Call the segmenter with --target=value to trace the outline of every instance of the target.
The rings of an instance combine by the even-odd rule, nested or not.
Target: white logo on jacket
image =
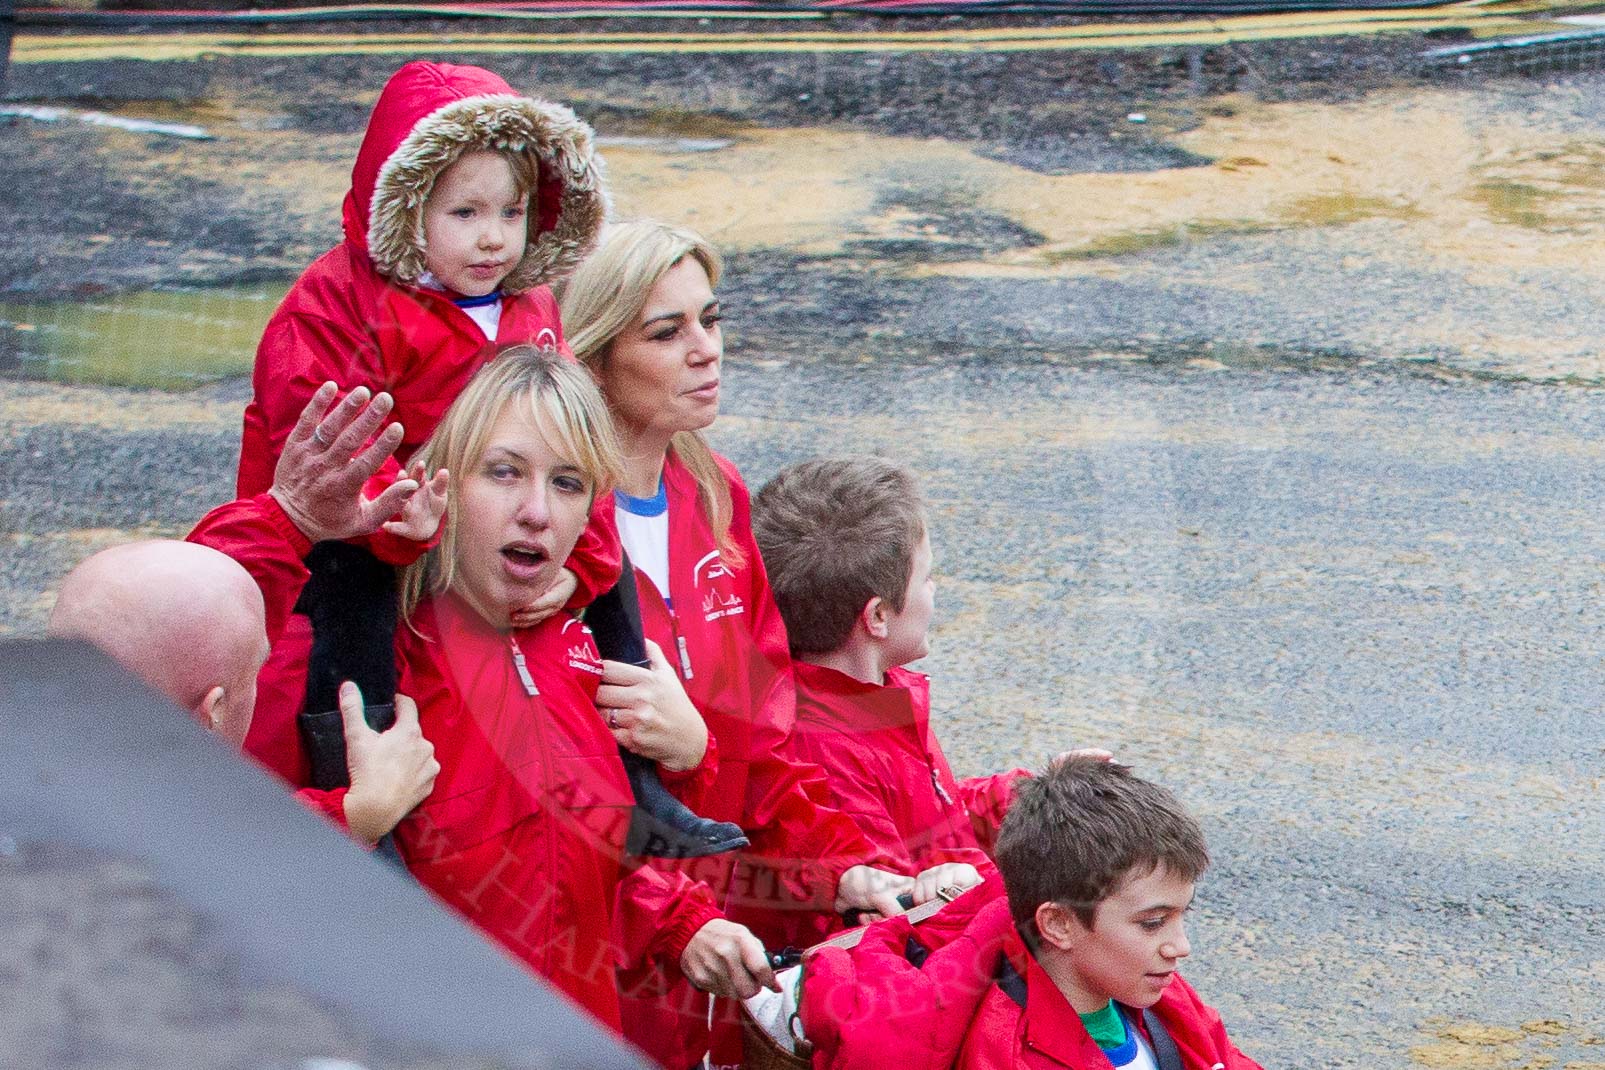
[[[707,554],[696,563],[693,571],[694,587],[705,592],[702,597],[702,609],[706,622],[712,622],[724,617],[739,615],[745,613],[745,607],[740,595],[729,589],[729,580],[733,575],[716,550]]]
[[[571,618],[562,626],[562,633],[567,636],[571,627],[579,628],[581,635],[578,641],[572,643],[567,650],[567,660],[569,667],[599,676],[604,672],[600,657],[591,639],[591,631],[580,620]]]

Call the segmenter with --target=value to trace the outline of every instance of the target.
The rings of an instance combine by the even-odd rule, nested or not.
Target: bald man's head
[[[255,582],[239,563],[210,547],[167,540],[150,540],[113,547],[87,559],[65,578],[46,630],[53,635],[86,639],[238,746],[243,742],[255,701],[256,677],[268,653],[262,596]]]

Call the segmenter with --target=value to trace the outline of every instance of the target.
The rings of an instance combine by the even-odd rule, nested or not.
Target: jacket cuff
[[[255,497],[265,519],[275,532],[282,536],[297,557],[303,559],[309,554],[313,544],[308,538],[294,523],[271,492],[264,492]]]
[[[657,767],[660,780],[665,786],[678,787],[704,779],[711,783],[718,769],[718,750],[716,736],[710,731],[707,738],[707,746],[702,759],[698,764],[685,770],[671,770],[659,764]]]
[[[427,542],[418,542],[381,529],[372,533],[364,539],[353,540],[357,546],[366,543],[367,547],[381,562],[398,568],[410,565],[421,557],[439,541],[440,530]]]
[[[846,871],[860,865],[905,876],[917,876],[918,872],[911,858],[890,852],[878,846],[872,846],[862,854],[840,854],[829,860],[827,867],[834,881],[833,889]]]
[[[709,922],[724,916],[707,895],[697,895],[686,903],[683,909],[676,914],[671,924],[662,932],[658,942],[663,958],[678,972],[681,957],[689,943],[696,933]]]
[[[345,801],[349,788],[342,787],[328,790],[311,788],[302,788],[295,792],[295,798],[310,810],[333,823],[343,832],[350,834],[344,808]]]

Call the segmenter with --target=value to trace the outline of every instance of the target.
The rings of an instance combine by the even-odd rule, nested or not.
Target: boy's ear
[[[859,615],[859,620],[868,635],[875,639],[885,639],[889,631],[890,611],[885,601],[879,595],[869,597]]]
[[[1050,901],[1039,905],[1035,914],[1035,922],[1043,943],[1062,951],[1070,951],[1091,931],[1075,912],[1061,903]]]

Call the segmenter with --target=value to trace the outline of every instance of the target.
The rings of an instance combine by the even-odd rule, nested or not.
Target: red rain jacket
[[[501,633],[450,594],[422,606],[396,636],[404,692],[417,700],[423,734],[434,743],[441,770],[431,794],[396,830],[398,844],[411,872],[427,888],[604,1023],[620,1029],[617,970],[653,965],[678,974],[678,959],[695,932],[719,914],[710,891],[682,875],[626,867],[622,855],[633,799],[618,750],[593,702],[602,667],[588,629],[566,612],[530,629]],[[529,694],[515,663],[514,648],[522,654],[536,694]]]
[[[186,540],[218,550],[239,562],[256,581],[264,601],[266,633],[270,644],[276,644],[290,619],[294,604],[309,577],[304,560],[312,545],[270,494],[265,493],[227,503],[209,512],[188,535]],[[297,799],[344,830],[348,829],[343,806],[348,788],[328,790],[305,788],[296,792]]]
[[[969,1029],[956,1070],[1111,1070],[1111,1063],[1088,1034],[1080,1018],[1042,967],[1026,952],[1019,934],[1010,932],[1004,952],[1025,981],[1027,1006],[1022,1008],[996,984],[988,990]],[[1184,1070],[1262,1070],[1259,1064],[1238,1050],[1228,1036],[1218,1012],[1203,1002],[1181,975],[1176,975],[1152,1009],[1176,1044]],[[1128,1021],[1148,1039],[1148,1032],[1138,1012],[1127,1011]]]
[[[969,891],[917,929],[898,917],[872,926],[855,949],[823,948],[807,957],[801,1016],[806,1034],[815,1045],[814,1070],[879,1070],[894,1064],[901,1070],[1037,1070],[1111,1070],[1108,1062],[1057,987],[1031,956],[1014,928],[1000,879],[993,879]],[[1230,1042],[1220,1018],[1179,975],[1152,1008],[1177,1045],[1185,1070],[1262,1070]],[[997,983],[1006,956],[1025,981],[1027,1005],[1023,1010]],[[910,936],[932,951],[918,969],[905,958]]]
[[[501,348],[521,341],[552,346],[567,354],[557,305],[544,281],[570,271],[593,241],[604,195],[590,149],[590,132],[567,109],[518,98],[516,108],[498,100],[514,92],[500,77],[476,67],[417,62],[404,65],[385,86],[372,113],[342,209],[343,241],[313,263],[292,286],[266,328],[255,360],[253,398],[246,409],[238,479],[240,498],[267,491],[282,447],[307,402],[322,383],[332,379],[345,391],[360,385],[392,394],[405,439],[376,481],[386,486],[428,436],[473,374]],[[462,147],[450,138],[475,135],[458,124],[443,129],[439,115],[485,114],[498,107],[511,113],[487,122],[522,123],[549,134],[553,148],[543,150],[526,257],[505,283],[497,341],[489,342],[476,324],[443,293],[396,280],[411,270],[389,262],[382,271],[370,254],[370,237],[383,237],[387,246],[404,245],[421,231],[422,198],[406,209],[374,203],[383,170],[414,160],[414,190],[421,195]],[[293,718],[303,704],[311,626],[296,615],[264,668],[247,751],[295,785],[304,784],[308,773]],[[616,582],[620,559],[613,527],[593,524],[567,563],[580,581],[573,605],[583,605]],[[380,532],[363,540],[380,559],[399,565],[412,562],[423,546]]]
[[[795,721],[795,693],[786,634],[751,530],[749,494],[735,467],[723,457],[716,458],[730,482],[733,510],[731,534],[745,559],[738,567],[723,559],[692,475],[671,450],[663,474],[669,517],[669,600],[642,572],[636,572],[645,634],[663,649],[718,744],[718,773],[697,811],[705,816],[741,824],[753,846],[733,868],[727,855],[677,864],[713,887],[730,918],[747,925],[773,949],[782,945],[786,927],[797,911],[830,912],[841,872],[862,862],[894,868],[845,815],[827,808],[828,788],[818,767],[795,756],[790,747]],[[666,1067],[683,1070],[707,1052],[707,999],[671,977],[657,977],[626,993],[627,1036]],[[611,517],[616,506],[611,497],[599,499],[592,517]]]
[[[826,771],[835,807],[849,815],[877,848],[915,874],[945,861],[969,863],[986,876],[992,869],[989,853],[1018,777],[1031,775],[1023,769],[956,781],[930,725],[929,678],[903,668],[889,669],[884,686],[864,683],[832,668],[800,661],[793,663],[797,685],[797,728],[793,738],[797,753]],[[816,914],[789,940],[797,946],[811,946],[840,928],[840,924]]]

